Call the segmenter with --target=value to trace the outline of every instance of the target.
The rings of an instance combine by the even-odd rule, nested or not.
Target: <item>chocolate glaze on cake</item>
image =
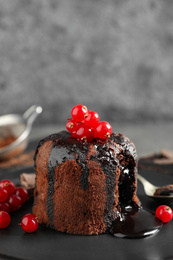
[[[115,133],[109,138],[105,140],[97,139],[89,143],[83,143],[72,137],[70,133],[65,131],[56,134],[52,134],[39,142],[35,154],[36,185],[33,212],[37,217],[40,223],[62,232],[66,232],[72,234],[82,234],[87,235],[104,233],[109,230],[113,222],[120,217],[122,209],[129,207],[137,211],[141,206],[140,202],[136,194],[136,190],[137,182],[136,178],[137,170],[137,158],[135,146],[128,138],[121,134]]]

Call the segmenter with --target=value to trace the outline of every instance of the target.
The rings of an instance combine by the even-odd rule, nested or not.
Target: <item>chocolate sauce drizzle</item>
[[[86,159],[88,148],[89,150],[88,145],[84,145],[82,148],[84,149],[78,149],[76,145],[75,148],[75,150],[78,156],[78,158],[76,160],[77,164],[81,167],[82,171],[80,182],[81,186],[82,189],[86,190],[88,187],[88,178],[89,172]],[[74,147],[73,148],[74,150]]]
[[[98,142],[98,143],[94,145],[94,149],[98,152],[97,153],[90,157],[90,160],[98,161],[100,164],[101,168],[104,173],[106,177],[106,192],[107,196],[105,214],[106,217],[105,222],[108,228],[111,226],[112,222],[115,218],[115,216],[116,212],[113,212],[113,208],[112,205],[114,204],[115,196],[114,198],[115,189],[115,185],[117,176],[116,175],[117,167],[118,163],[116,159],[116,154],[114,148],[110,142],[109,141],[109,146],[107,145],[107,141],[103,142]]]
[[[117,154],[118,162],[118,167],[120,168],[119,187],[119,205],[124,207],[128,205],[129,206],[136,207],[140,208],[141,205],[136,206],[136,205],[132,200],[133,195],[136,191],[136,186],[133,184],[136,182],[137,166],[137,157],[135,147],[133,143],[127,138],[124,135],[115,133],[117,134],[112,134],[110,138],[113,142],[114,143],[119,145],[120,149],[119,154]]]

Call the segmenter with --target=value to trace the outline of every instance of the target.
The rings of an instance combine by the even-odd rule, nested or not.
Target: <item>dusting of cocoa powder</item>
[[[30,152],[23,153],[16,157],[14,157],[8,160],[2,161],[0,161],[0,168],[9,168],[13,167],[20,168],[22,166],[27,166],[32,165],[34,164],[33,160],[34,152],[36,151],[28,151]]]
[[[2,148],[10,144],[16,140],[16,138],[11,134],[7,136],[2,138],[1,136],[0,139],[0,148]]]

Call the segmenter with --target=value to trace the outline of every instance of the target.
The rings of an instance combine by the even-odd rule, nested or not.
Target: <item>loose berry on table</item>
[[[5,211],[9,213],[10,211],[10,207],[8,203],[6,202],[0,202],[0,211]]]
[[[38,222],[36,216],[33,214],[30,213],[25,215],[24,216],[21,221],[21,226],[24,231],[28,233],[31,233],[36,231],[38,227]]]
[[[8,227],[11,221],[11,218],[8,212],[4,211],[0,211],[0,229],[2,229]]]
[[[8,194],[8,196],[12,195],[15,191],[15,186],[13,182],[9,180],[2,180],[0,183],[0,187],[3,189],[7,190]]]
[[[6,190],[2,188],[0,188],[0,202],[3,202],[7,200],[8,196],[8,194],[7,190]]]
[[[15,190],[15,195],[16,195],[21,198],[21,201],[23,205],[27,200],[28,198],[28,191],[23,187],[17,187]]]
[[[172,209],[168,206],[166,205],[160,205],[156,210],[155,214],[157,218],[161,220],[163,223],[167,223],[168,222],[172,219],[173,215]]]
[[[22,201],[20,197],[14,194],[12,194],[7,200],[8,205],[9,203],[10,208],[10,212],[12,212],[16,211],[21,207],[22,203]]]

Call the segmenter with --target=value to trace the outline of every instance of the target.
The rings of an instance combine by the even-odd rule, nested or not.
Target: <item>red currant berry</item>
[[[76,134],[76,138],[81,141],[87,142],[91,142],[94,138],[94,130],[90,127],[87,125],[83,124],[77,129]]]
[[[169,206],[165,205],[160,205],[162,206],[159,206],[156,210],[155,214],[157,218],[161,220],[163,223],[167,223],[168,222],[172,219],[173,215],[172,210]]]
[[[85,118],[84,123],[90,126],[94,127],[99,121],[99,117],[98,113],[97,113],[93,111],[88,110],[88,116]]]
[[[10,208],[10,212],[12,212],[16,211],[21,207],[22,203],[22,201],[20,197],[13,194],[7,199],[7,203],[9,204]]]
[[[79,104],[77,105],[72,108],[71,115],[73,119],[77,122],[83,122],[85,118],[86,118],[88,114],[88,110],[86,106]]]
[[[35,215],[30,213],[25,215],[24,216],[21,221],[21,225],[22,229],[26,232],[31,233],[37,230],[38,226],[38,222]]]
[[[0,183],[0,187],[6,190],[7,190],[8,194],[8,196],[12,195],[13,194],[15,190],[15,187],[14,183],[9,180],[2,180]]]
[[[95,137],[102,139],[106,139],[109,138],[112,133],[112,129],[111,125],[107,122],[106,121],[102,121],[98,123],[95,128]]]
[[[7,190],[0,188],[0,202],[2,202],[6,201],[7,197],[8,199],[8,194]]]
[[[21,198],[22,204],[23,204],[27,201],[28,197],[28,191],[23,187],[17,187],[15,191],[15,195],[16,195]]]
[[[79,124],[75,121],[72,119],[73,120],[69,120],[66,124],[66,129],[71,132],[74,131],[76,131],[78,127]]]
[[[76,133],[76,131],[72,131],[71,134],[71,135],[73,138],[77,138]]]
[[[4,211],[0,211],[0,227],[1,229],[5,228],[10,224],[11,220],[11,218],[8,212]]]
[[[8,203],[6,202],[1,202],[0,205],[0,211],[5,211],[9,213],[10,211],[10,207]]]

